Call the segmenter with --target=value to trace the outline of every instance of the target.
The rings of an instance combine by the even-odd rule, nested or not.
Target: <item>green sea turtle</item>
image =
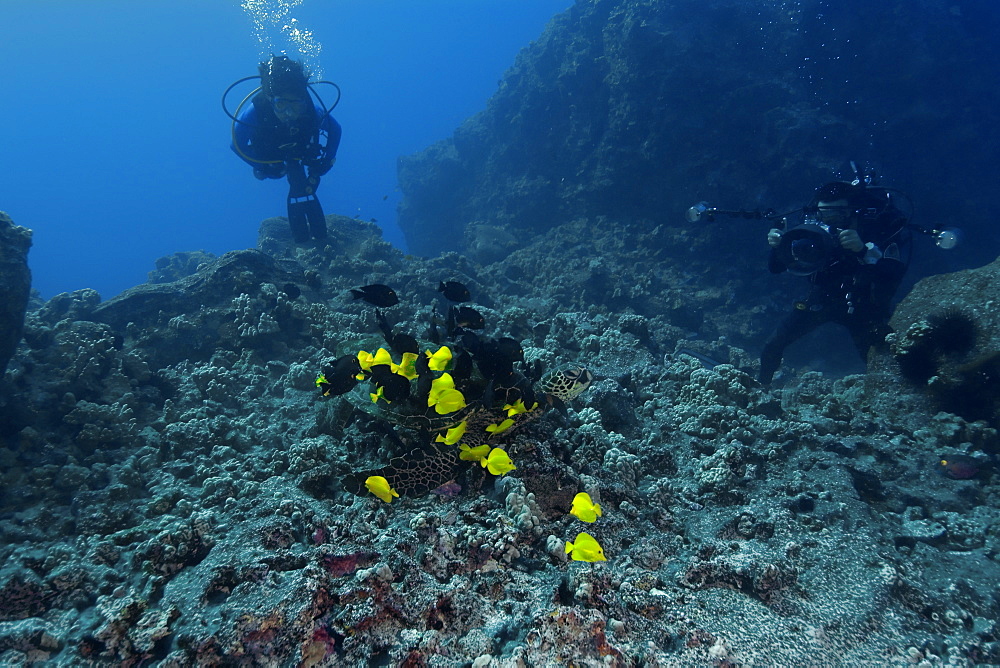
[[[552,405],[565,411],[565,403],[577,397],[591,385],[594,375],[578,363],[567,363],[545,373],[536,385],[516,371],[501,382],[488,381],[476,372],[458,384],[467,398],[465,405],[454,411],[441,414],[428,405],[426,391],[419,389],[422,380],[418,377],[410,379],[414,391],[404,401],[388,402],[383,400],[369,382],[363,382],[343,396],[354,407],[389,423],[428,434],[428,447],[415,449],[405,455],[393,458],[387,466],[374,470],[356,472],[345,479],[345,489],[359,495],[367,494],[364,482],[369,476],[383,476],[400,495],[423,495],[455,478],[462,462],[459,458],[458,443],[448,431],[465,424],[460,440],[473,445],[492,444],[541,415]],[[421,345],[421,349],[431,353],[440,347]],[[448,370],[442,369],[433,373],[439,379]]]

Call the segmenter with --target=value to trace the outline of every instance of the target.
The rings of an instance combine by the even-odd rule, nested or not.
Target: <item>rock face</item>
[[[860,2],[745,3],[732,0],[582,0],[554,19],[539,40],[521,52],[485,109],[456,129],[454,136],[399,162],[399,181],[404,194],[398,218],[412,252],[430,256],[447,249],[475,253],[485,245],[484,262],[503,255],[484,234],[502,237],[500,244],[534,235],[573,218],[604,216],[649,229],[660,223],[684,225],[683,210],[703,198],[721,206],[794,208],[803,205],[817,187],[854,161],[882,160],[892,183],[918,195],[921,220],[944,222],[965,214],[971,219],[987,202],[998,131],[987,120],[999,97],[995,87],[982,83],[1000,59],[988,33],[997,18],[966,3],[960,8],[897,0],[881,3]],[[947,175],[924,159],[928,155],[962,155],[962,161]],[[728,237],[716,251],[741,255],[743,240]],[[973,261],[987,262],[998,253],[995,246]],[[931,84],[942,93],[931,99],[923,93]],[[892,77],[872,77],[872,66]],[[914,50],[894,48],[903,42]]]
[[[930,316],[950,311],[965,312],[974,320],[978,333],[973,345],[965,352],[975,356],[1000,350],[1000,272],[1000,257],[990,264],[979,268],[927,277],[918,282],[896,309],[890,323],[896,331],[903,332]]]
[[[0,212],[0,377],[3,374],[22,336],[24,320],[31,284],[31,275],[27,263],[27,255],[31,245],[31,230],[14,225],[12,220],[5,212]]]
[[[909,295],[896,309],[891,324],[896,333],[892,338],[892,348],[901,371],[914,387],[924,392],[934,408],[959,415],[968,420],[985,420],[995,427],[1000,427],[1000,310],[1000,258],[989,265],[975,269],[928,277],[918,282]]]

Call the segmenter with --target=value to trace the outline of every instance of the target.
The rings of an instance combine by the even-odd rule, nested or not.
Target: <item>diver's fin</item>
[[[306,208],[302,206],[308,202],[296,202],[289,199],[287,209],[289,223],[293,237],[296,243],[303,243],[309,241],[310,237]]]
[[[327,230],[324,212],[318,199],[314,196],[305,202],[306,205],[305,210],[310,232],[313,239],[319,240],[323,240],[327,238]]]

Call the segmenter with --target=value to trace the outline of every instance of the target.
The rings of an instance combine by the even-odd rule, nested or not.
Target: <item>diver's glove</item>
[[[767,241],[770,247],[776,248],[780,245],[783,234],[783,232],[776,228],[772,228],[768,233],[767,237]]]
[[[838,236],[838,240],[842,248],[851,252],[858,253],[865,249],[865,245],[857,231],[853,229],[847,229],[839,232]]]

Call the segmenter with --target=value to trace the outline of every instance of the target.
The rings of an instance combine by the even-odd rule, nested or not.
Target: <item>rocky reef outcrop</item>
[[[941,453],[985,460],[998,435],[988,423],[925,407],[889,364],[891,404],[874,402],[865,377],[800,373],[780,391],[765,392],[753,382],[754,357],[731,342],[742,323],[726,315],[726,296],[658,262],[648,244],[623,236],[611,221],[591,228],[586,220],[546,232],[525,248],[486,266],[452,252],[429,259],[407,257],[381,240],[373,225],[329,215],[330,241],[299,248],[283,237],[283,220],[264,221],[258,249],[161,265],[195,269],[171,282],[140,286],[105,304],[89,289],[60,295],[28,311],[24,339],[0,395],[0,662],[13,665],[370,665],[510,667],[525,665],[915,665],[992,663],[1000,660],[1000,607],[991,593],[998,578],[998,476],[985,466],[974,478],[937,475]],[[375,282],[394,286],[401,302],[385,311],[396,331],[425,336],[447,307],[437,289],[442,279],[464,282],[487,323],[483,335],[516,337],[528,362],[550,368],[567,359],[585,364],[597,376],[587,393],[525,425],[501,442],[518,468],[500,477],[476,465],[439,493],[383,501],[344,490],[343,481],[357,471],[378,468],[421,440],[417,430],[388,426],[340,397],[322,396],[315,381],[322,364],[346,344],[379,336],[373,306],[351,298],[348,289]],[[564,544],[587,530],[603,545],[607,563],[569,560]],[[569,513],[571,500],[582,490],[603,506],[603,516],[587,526]]]
[[[846,169],[848,160],[869,161],[890,177],[893,185],[916,194],[922,221],[965,226],[986,243],[969,250],[973,262],[986,263],[1000,253],[990,226],[979,214],[992,208],[993,161],[1000,139],[991,114],[1000,101],[996,87],[987,83],[1000,62],[1000,52],[991,32],[998,27],[995,12],[981,3],[843,2],[749,3],[732,0],[582,0],[552,20],[542,37],[521,52],[484,111],[464,122],[453,136],[399,162],[399,181],[404,194],[398,218],[412,252],[425,255],[456,249],[486,262],[501,257],[519,242],[575,218],[605,216],[648,231],[660,224],[684,226],[683,210],[703,198],[721,206],[790,209],[806,204],[814,188]],[[724,265],[740,264],[747,240],[736,232],[716,235],[714,252]],[[927,155],[939,155],[950,167],[941,170]],[[933,256],[932,268],[944,267],[942,256]]]
[[[0,377],[2,377],[8,363],[21,339],[25,314],[30,293],[31,276],[27,260],[27,255],[31,245],[31,230],[14,225],[13,220],[5,213],[0,211]]]
[[[890,339],[896,363],[912,388],[922,391],[937,409],[961,415],[969,420],[983,420],[1000,429],[1000,310],[1000,259],[986,266],[922,279],[896,309],[890,324],[896,331]],[[1000,444],[990,450],[1000,455]]]
[[[766,248],[761,228],[674,225],[674,212],[714,194],[766,204],[808,192],[856,145],[868,146],[871,104],[884,105],[886,135],[916,151],[958,147],[973,164],[996,136],[940,122],[961,103],[967,120],[994,103],[995,87],[981,85],[974,100],[939,96],[916,109],[911,103],[930,81],[945,89],[954,53],[997,54],[992,32],[972,4],[917,3],[936,25],[913,21],[912,3],[762,3],[647,0],[580,0],[519,58],[487,108],[448,140],[401,162],[403,227],[418,258],[390,247],[372,223],[327,215],[328,240],[296,246],[283,218],[263,221],[255,250],[179,253],[158,260],[148,282],[105,302],[87,288],[32,305],[0,395],[0,665],[253,665],[517,668],[523,666],[1000,665],[1000,483],[996,397],[1000,395],[998,261],[981,269],[923,280],[895,312],[890,355],[872,356],[866,376],[795,368],[771,391],[755,383],[756,344],[787,306],[761,286]],[[465,445],[502,446],[514,467],[434,466],[427,415],[404,411],[364,385],[341,397],[320,373],[370,347],[447,339],[456,315],[438,287],[457,280],[469,288],[485,337],[515,339],[526,376],[570,361],[594,374],[588,391],[565,402]],[[837,97],[845,52],[899,74],[894,84],[857,83],[858,105]],[[365,493],[373,473],[425,476],[401,495]],[[606,561],[575,561],[566,549],[585,530],[601,544]],[[400,302],[378,309],[350,291],[373,283],[394,287]],[[603,506],[601,516],[587,524],[569,511],[579,491]],[[915,188],[929,183],[924,160],[905,161]],[[962,184],[941,199],[982,197]]]

